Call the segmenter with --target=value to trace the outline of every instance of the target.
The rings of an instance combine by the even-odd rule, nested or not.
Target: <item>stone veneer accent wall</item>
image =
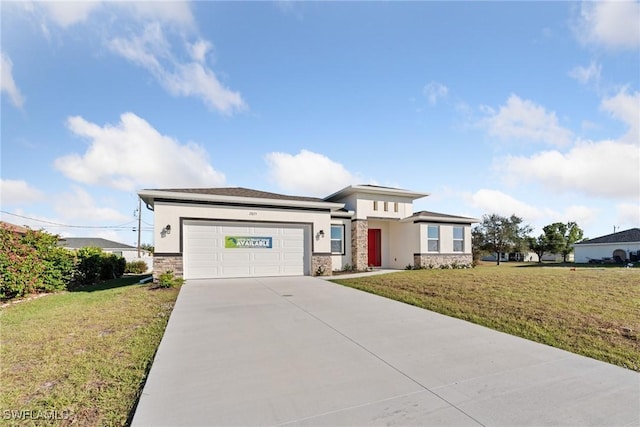
[[[171,255],[154,254],[153,261],[153,280],[157,282],[159,275],[169,270],[173,271],[175,277],[183,277],[183,258],[181,254]]]
[[[471,265],[472,263],[472,254],[442,254],[444,255],[436,254],[414,254],[414,264],[427,269],[431,265],[436,268],[438,268],[443,265],[450,265],[454,263],[460,264]]]
[[[313,254],[312,257],[312,268],[311,275],[315,276],[320,275],[326,276],[328,275],[332,275],[332,263],[330,254]],[[322,274],[318,274],[318,269],[320,268],[324,269]]]
[[[353,220],[351,227],[352,263],[355,269],[361,271],[367,270],[368,266],[368,220]]]

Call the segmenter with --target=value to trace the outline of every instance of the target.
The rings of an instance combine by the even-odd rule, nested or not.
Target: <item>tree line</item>
[[[500,262],[500,254],[512,252],[521,253],[529,250],[538,256],[538,262],[542,262],[543,253],[550,253],[561,254],[565,263],[568,255],[573,252],[573,245],[585,239],[583,231],[576,222],[556,222],[543,227],[543,233],[536,237],[530,235],[533,229],[530,225],[524,224],[523,219],[515,215],[507,217],[496,214],[483,215],[481,223],[472,229],[472,237],[473,257],[474,261],[478,261],[483,253],[496,253],[498,266]]]

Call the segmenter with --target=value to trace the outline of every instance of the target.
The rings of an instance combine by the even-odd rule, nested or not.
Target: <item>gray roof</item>
[[[58,245],[64,247],[72,249],[77,249],[85,247],[97,247],[103,249],[137,249],[136,247],[117,242],[116,242],[101,238],[81,237],[68,237],[59,239]]]
[[[301,201],[320,202],[324,202],[323,199],[313,197],[293,196],[274,193],[256,190],[240,187],[222,187],[220,188],[196,188],[158,189],[151,190],[153,191],[173,192],[193,194],[212,195],[216,195],[238,197],[257,198],[283,200]]]
[[[640,242],[640,228],[634,228],[630,229],[595,238],[587,240],[582,242],[576,243],[576,245],[587,244],[596,244],[617,243],[621,243]]]
[[[478,222],[478,220],[474,218],[465,217],[447,214],[427,211],[420,211],[415,213],[409,218],[426,217],[440,218],[444,220],[449,219],[468,220],[471,224],[471,222]]]

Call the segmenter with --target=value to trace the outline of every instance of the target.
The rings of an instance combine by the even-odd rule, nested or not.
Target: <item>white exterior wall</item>
[[[335,218],[331,220],[331,225],[344,225],[344,246],[345,251],[344,255],[332,255],[331,257],[333,270],[341,270],[346,264],[353,265],[352,260],[351,229],[351,219],[341,219]],[[329,233],[329,240],[330,238],[330,231]]]
[[[391,237],[389,243],[390,251],[389,268],[399,269],[403,269],[408,265],[414,265],[414,254],[419,252],[419,232],[420,228],[418,224],[410,223],[398,223],[392,222],[390,225]]]
[[[591,259],[612,258],[614,251],[619,249],[624,250],[629,258],[629,251],[634,252],[640,250],[640,242],[631,242],[627,243],[614,243],[592,244],[583,244],[574,246],[575,260],[576,263],[587,263]]]
[[[354,219],[366,219],[369,217],[400,219],[413,215],[413,205],[412,200],[404,197],[390,196],[362,193],[356,194],[352,194],[336,201],[345,204],[345,208],[349,210],[355,211],[355,215]],[[378,210],[373,210],[374,200],[378,202]],[[384,212],[384,202],[388,201],[388,211]],[[394,203],[398,202],[398,212],[395,212]]]
[[[431,253],[438,254],[472,254],[472,243],[471,226],[462,224],[425,223],[419,223],[420,231],[419,236],[420,244],[420,248],[419,252],[423,254]],[[429,225],[439,226],[439,252],[428,252],[428,236],[427,231]],[[453,252],[453,227],[464,227],[464,248],[463,252]]]
[[[401,219],[409,216],[413,214],[413,205],[411,200],[406,198],[369,194],[357,194],[356,219],[367,219],[368,217],[397,219]],[[388,204],[388,210],[384,212],[384,204],[385,200]],[[374,201],[378,202],[378,209],[374,211]],[[394,203],[398,202],[398,212],[395,212]]]
[[[156,201],[154,208],[155,219],[154,234],[155,253],[180,253],[181,231],[180,218],[193,219],[229,220],[238,221],[288,223],[299,223],[312,224],[312,253],[330,253],[330,228],[331,220],[329,212],[297,211],[278,209],[251,208],[227,206],[218,206],[206,204],[191,204],[164,202]],[[169,224],[171,228],[171,232],[167,234],[162,231]],[[324,230],[324,237],[315,236],[320,230]]]

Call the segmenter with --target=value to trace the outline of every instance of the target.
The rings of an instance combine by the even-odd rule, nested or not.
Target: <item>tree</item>
[[[154,253],[154,247],[153,245],[146,243],[144,243],[140,245],[141,249],[142,249],[146,250],[152,254]]]
[[[526,236],[531,230],[531,226],[522,224],[523,220],[514,214],[509,217],[504,217],[497,214],[483,215],[482,221],[474,230],[482,250],[493,252],[497,254],[497,265],[500,265],[500,254],[508,252],[513,249],[518,249],[524,247],[526,243]]]
[[[567,262],[567,256],[574,251],[573,245],[583,239],[583,230],[574,222],[563,223],[558,222],[545,226],[543,229],[549,240],[550,245],[549,252],[559,253],[563,255],[563,262]]]
[[[542,257],[545,252],[549,252],[550,245],[546,235],[542,234],[536,238],[534,237],[528,237],[527,241],[529,249],[535,253],[538,257],[538,263],[542,263]]]

